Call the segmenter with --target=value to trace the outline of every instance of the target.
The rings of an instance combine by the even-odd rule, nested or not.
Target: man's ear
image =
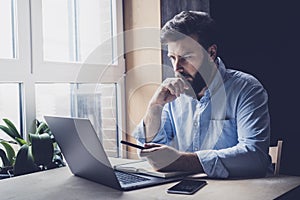
[[[214,44],[210,46],[207,51],[210,57],[213,61],[216,59],[217,55],[217,46],[218,45]]]

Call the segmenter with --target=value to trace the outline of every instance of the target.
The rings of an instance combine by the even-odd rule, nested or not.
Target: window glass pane
[[[44,121],[43,116],[46,115],[68,116],[84,118],[89,118],[95,129],[102,144],[103,144],[106,151],[109,156],[118,156],[117,141],[118,136],[117,129],[117,116],[115,84],[63,84],[59,83],[47,84],[42,83],[40,84],[36,84],[36,91],[37,119]]]
[[[64,62],[85,62],[93,51],[100,47],[101,51],[101,58],[111,61],[112,55],[112,42],[110,41],[112,33],[112,13],[111,0],[42,0],[43,8],[43,30],[44,60]],[[98,58],[97,61],[99,63]]]
[[[69,0],[42,0],[43,25],[43,34],[44,56],[44,60],[61,61],[74,61],[74,45],[72,40],[73,34],[74,36],[72,24],[74,20],[72,13],[71,5]]]
[[[78,51],[79,54],[78,59],[80,61],[85,61],[88,57],[95,49],[99,48],[101,52],[101,56],[104,56],[103,60],[110,60],[112,56],[112,40],[110,40],[112,35],[112,25],[111,0],[77,0],[78,4],[78,38],[79,42]],[[101,50],[106,50],[102,52]],[[107,62],[103,64],[108,64]]]
[[[0,83],[0,123],[1,125],[5,125],[4,121],[2,120],[5,118],[9,119],[16,127],[19,132],[20,132],[20,111],[19,84],[17,83]],[[11,141],[13,139],[1,130],[0,131],[0,138],[2,139]],[[19,148],[18,145],[11,144],[14,149],[16,150]],[[1,144],[0,148],[2,148]]]
[[[0,34],[0,58],[14,58],[16,57],[15,52],[15,35],[14,37],[15,31],[15,13],[14,8],[15,10],[14,0],[0,0],[0,25],[1,29]]]
[[[102,120],[101,118],[102,126],[102,140],[107,154],[112,157],[117,157],[118,155],[118,144],[117,146],[118,140],[118,121],[117,123],[118,115],[117,105],[116,90],[116,84],[100,84],[102,85],[97,85],[95,92],[101,94],[101,112]]]
[[[36,116],[38,120],[43,120],[43,116],[46,115],[54,115],[67,116],[71,116],[71,85],[67,83],[55,83],[51,84],[36,84]]]

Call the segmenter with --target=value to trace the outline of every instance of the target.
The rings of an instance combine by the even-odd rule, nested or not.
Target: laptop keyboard
[[[124,173],[119,171],[115,171],[115,173],[119,181],[123,184],[129,184],[145,181],[150,180],[150,179],[142,177],[132,174]]]

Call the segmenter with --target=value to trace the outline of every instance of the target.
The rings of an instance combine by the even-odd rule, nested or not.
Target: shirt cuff
[[[138,144],[144,144],[146,142],[145,133],[145,128],[143,120],[138,125],[133,133],[133,137],[137,140]],[[156,135],[151,142],[153,143],[168,144],[166,145],[170,144],[167,142],[169,142],[166,135],[165,131],[162,125],[156,134]]]
[[[133,136],[137,141],[138,142],[141,144],[144,144],[145,142],[145,132],[144,125],[144,121],[142,120],[138,125],[133,133]]]
[[[198,154],[197,155],[205,173],[210,177],[217,178],[227,178],[229,177],[229,173],[228,171],[223,164],[221,160],[218,156],[215,150],[202,150],[194,153]]]

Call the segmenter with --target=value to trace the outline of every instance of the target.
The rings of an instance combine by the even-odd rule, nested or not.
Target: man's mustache
[[[183,72],[175,72],[175,77],[180,78],[182,78],[189,87],[189,90],[184,92],[186,93],[186,94],[193,97],[194,98],[198,98],[198,93],[206,86],[206,82],[205,81],[199,72],[196,73],[195,77],[187,73]]]
[[[195,78],[191,75],[187,73],[183,72],[176,72],[175,75],[175,77],[182,78],[186,80],[188,80],[190,77],[193,81],[194,79]]]

